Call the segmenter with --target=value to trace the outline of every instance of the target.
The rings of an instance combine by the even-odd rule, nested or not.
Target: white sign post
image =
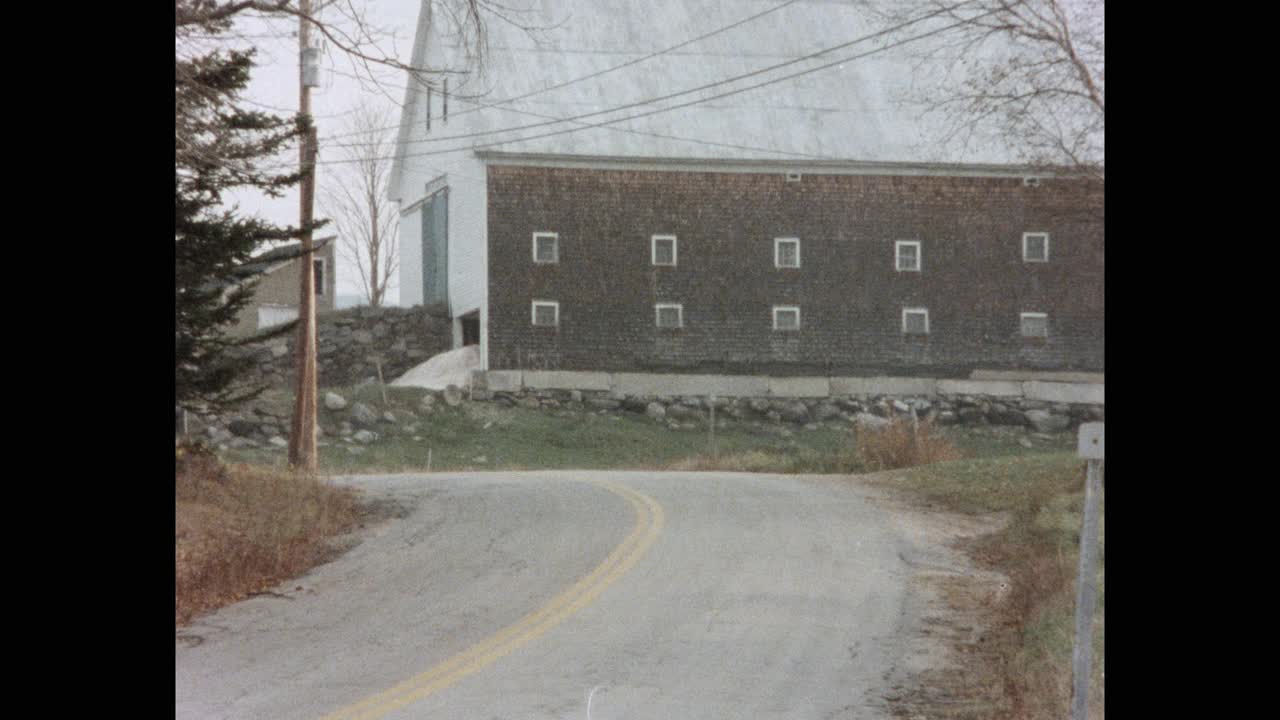
[[[1096,569],[1098,549],[1098,508],[1102,482],[1102,468],[1104,457],[1104,423],[1084,423],[1079,428],[1078,455],[1087,460],[1087,474],[1083,525],[1081,533],[1074,645],[1072,658],[1073,676],[1073,690],[1070,720],[1087,720],[1087,713],[1092,654],[1092,623],[1096,598]]]

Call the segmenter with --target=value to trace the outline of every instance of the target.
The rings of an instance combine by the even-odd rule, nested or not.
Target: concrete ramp
[[[449,385],[455,385],[462,389],[470,386],[471,372],[480,367],[479,345],[470,345],[435,355],[423,363],[409,370],[403,375],[390,383],[393,386],[419,387],[435,390],[442,390]]]

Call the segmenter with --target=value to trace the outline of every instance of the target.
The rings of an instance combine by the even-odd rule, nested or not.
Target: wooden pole
[[[1075,620],[1075,637],[1072,657],[1073,679],[1073,693],[1071,711],[1071,720],[1087,720],[1087,716],[1093,640],[1092,635],[1093,616],[1096,604],[1096,569],[1098,550],[1098,509],[1101,486],[1103,459],[1089,459],[1088,463],[1084,513],[1078,574],[1078,587]]]
[[[1098,553],[1099,516],[1105,448],[1103,423],[1084,423],[1079,427],[1078,454],[1087,461],[1084,514],[1081,532],[1075,615],[1075,633],[1072,657],[1073,689],[1071,705],[1071,720],[1087,720],[1093,639],[1092,626],[1096,600],[1096,569]]]
[[[301,145],[300,162],[304,173],[300,195],[300,221],[303,232],[301,237],[299,322],[297,350],[297,377],[294,414],[289,445],[289,465],[308,474],[317,472],[317,389],[315,296],[313,260],[313,240],[310,228],[314,216],[316,132],[311,124],[310,89],[306,77],[303,57],[310,43],[311,0],[301,0],[299,24],[299,64],[300,114],[307,120],[308,130]]]

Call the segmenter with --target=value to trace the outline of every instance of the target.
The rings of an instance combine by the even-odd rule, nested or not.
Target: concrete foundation
[[[488,390],[495,392],[516,392],[522,390],[572,390],[606,392],[617,398],[629,396],[654,397],[690,396],[815,398],[841,396],[920,396],[924,397],[964,395],[1017,398],[1058,403],[1105,405],[1105,387],[1100,375],[1086,374],[1099,378],[1098,382],[1053,382],[1041,380],[973,379],[966,380],[900,377],[801,377],[785,378],[764,376],[513,370],[487,372]]]

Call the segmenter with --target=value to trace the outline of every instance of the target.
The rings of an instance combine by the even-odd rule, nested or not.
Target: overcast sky
[[[258,66],[253,70],[246,97],[251,108],[284,112],[297,110],[299,99],[297,22],[283,19],[266,20],[251,18],[240,21],[236,28],[249,37],[258,49]],[[320,137],[340,132],[341,123],[361,101],[392,111],[392,122],[398,122],[405,81],[403,73],[384,67],[377,72],[381,87],[352,78],[358,72],[342,52],[330,47],[325,51],[322,87],[312,90],[312,110]],[[380,46],[408,64],[421,0],[375,0],[356,4],[366,12],[370,24],[388,31]],[[299,219],[299,196],[296,188],[280,199],[267,198],[255,193],[237,193],[233,197],[245,214],[257,215],[279,224],[297,224]],[[338,256],[337,294],[362,294],[355,269]],[[388,304],[396,304],[399,296],[397,287],[389,293]],[[321,182],[324,174],[335,172],[335,166],[320,166]],[[321,142],[320,160],[326,159],[326,152]],[[332,231],[330,227],[319,232],[322,237]],[[296,149],[287,156],[296,161]],[[323,212],[318,202],[317,215]]]

